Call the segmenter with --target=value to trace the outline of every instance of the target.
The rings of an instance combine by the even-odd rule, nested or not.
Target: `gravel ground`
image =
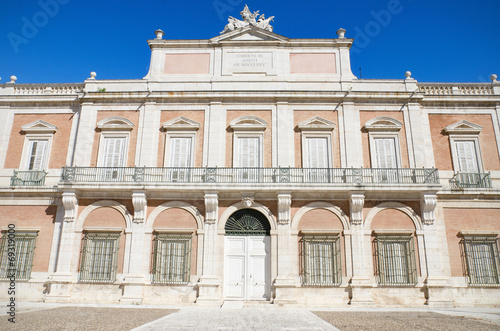
[[[129,330],[167,315],[175,312],[178,310],[164,309],[122,308],[61,307],[63,308],[56,308],[16,314],[15,325],[7,320],[9,316],[5,315],[0,317],[0,330],[21,330],[26,331],[37,330],[87,330],[91,331],[98,330],[108,331],[121,330]]]
[[[468,331],[473,330],[477,331],[482,330],[500,330],[500,326],[477,321],[471,318],[466,318],[458,316],[451,316],[430,312],[343,312],[315,311],[313,313],[339,329],[343,331],[357,330],[374,330],[378,331],[389,330],[394,331],[413,330]]]

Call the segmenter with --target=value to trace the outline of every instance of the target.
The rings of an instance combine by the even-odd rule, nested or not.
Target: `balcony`
[[[45,178],[47,174],[45,171],[17,171],[15,170],[13,175],[11,178],[11,186],[45,186]]]
[[[211,184],[242,184],[246,183],[261,184],[313,184],[348,185],[381,185],[385,184],[394,185],[402,184],[411,185],[421,184],[428,185],[439,185],[439,178],[437,169],[433,168],[405,169],[401,168],[389,169],[363,168],[229,168],[208,167],[202,168],[172,168],[150,167],[65,167],[62,172],[61,183],[76,184],[92,183],[138,183],[142,184],[153,183],[178,184],[185,183],[196,184],[200,183]]]
[[[453,189],[476,188],[492,188],[491,178],[490,177],[490,173],[456,173],[450,181],[450,187]]]

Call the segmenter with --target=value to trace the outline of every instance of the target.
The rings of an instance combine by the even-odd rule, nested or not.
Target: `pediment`
[[[229,125],[231,129],[236,130],[265,130],[268,124],[268,123],[261,119],[257,117],[253,116],[242,116],[232,121]]]
[[[58,129],[56,126],[45,121],[41,120],[37,120],[35,121],[22,126],[21,128],[23,132],[32,133],[55,133]]]
[[[299,123],[297,126],[300,130],[307,130],[330,131],[334,129],[336,125],[335,123],[317,116]]]
[[[465,120],[464,120],[457,122],[446,127],[445,130],[448,133],[453,133],[472,134],[479,134],[481,131],[483,127]]]
[[[134,126],[133,122],[128,119],[124,117],[118,116],[112,116],[102,120],[97,123],[97,128],[102,131],[103,130],[110,130],[127,131],[132,130]]]
[[[242,42],[281,42],[287,42],[290,40],[285,37],[266,30],[264,30],[254,26],[247,26],[221,35],[210,39],[212,43]]]
[[[166,122],[162,124],[162,129],[167,130],[198,130],[200,127],[200,123],[197,122],[183,116],[181,116]]]
[[[387,117],[376,117],[366,122],[364,126],[366,130],[371,131],[398,131],[402,128],[403,124],[397,120],[393,118]]]

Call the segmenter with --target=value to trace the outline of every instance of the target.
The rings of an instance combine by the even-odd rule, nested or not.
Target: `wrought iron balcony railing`
[[[450,181],[450,186],[452,189],[473,188],[491,188],[492,186],[490,175],[490,173],[456,173]]]
[[[261,183],[314,183],[340,184],[439,184],[439,177],[437,169],[421,168],[417,169],[399,168],[390,169],[370,168],[221,168],[215,167],[193,168],[130,167],[63,167],[61,183],[108,183],[112,182],[129,183]]]
[[[44,171],[18,171],[14,170],[14,174],[11,178],[11,186],[44,186],[45,182],[45,178],[47,173]]]

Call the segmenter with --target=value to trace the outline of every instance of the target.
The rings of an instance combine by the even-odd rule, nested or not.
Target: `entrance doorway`
[[[225,300],[269,300],[270,298],[270,226],[266,217],[261,213],[252,209],[243,209],[232,214],[226,223],[225,230],[225,244],[224,249],[225,253],[224,294]]]

